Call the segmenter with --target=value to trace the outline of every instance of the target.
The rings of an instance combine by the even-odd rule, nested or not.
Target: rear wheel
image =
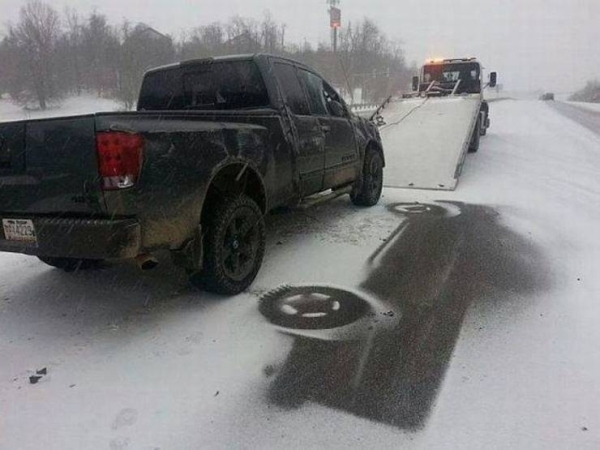
[[[90,270],[99,268],[102,262],[101,260],[81,259],[70,258],[52,257],[47,257],[41,256],[37,258],[46,264],[51,266],[65,271],[66,272],[73,272],[81,270]]]
[[[217,204],[209,212],[203,228],[205,232],[204,239],[204,262],[202,272],[191,275],[190,279],[193,284],[212,292],[225,295],[235,295],[249,287],[254,280],[261,266],[265,250],[266,240],[265,224],[262,212],[256,203],[244,194],[234,197],[227,197]]]
[[[372,206],[378,203],[381,196],[383,185],[383,161],[379,152],[373,148],[368,148],[365,155],[364,166],[361,179],[354,187],[350,195],[353,203],[358,206]]]

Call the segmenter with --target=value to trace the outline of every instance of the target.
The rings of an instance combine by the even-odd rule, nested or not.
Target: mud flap
[[[186,241],[184,245],[179,249],[171,251],[171,256],[173,263],[177,266],[185,269],[191,273],[196,273],[201,271],[203,267],[203,251],[202,226],[199,225],[194,233],[194,237]]]

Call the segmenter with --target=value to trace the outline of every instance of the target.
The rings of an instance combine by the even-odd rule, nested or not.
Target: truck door
[[[281,89],[281,93],[290,113],[291,119],[296,130],[295,142],[296,168],[299,174],[301,195],[305,196],[320,192],[323,188],[323,179],[325,163],[325,136],[318,118],[311,115],[304,91],[299,80],[296,69],[292,64],[282,61],[274,61],[273,67]]]
[[[352,125],[345,107],[343,115],[336,115],[334,109],[330,107],[331,102],[336,102],[343,106],[343,102],[337,93],[319,76],[307,70],[299,69],[300,78],[306,90],[312,115],[317,117],[325,136],[325,171],[323,185],[324,190],[351,182],[356,179],[358,172],[358,153]]]

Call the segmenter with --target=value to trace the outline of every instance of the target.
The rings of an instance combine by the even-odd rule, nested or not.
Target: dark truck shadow
[[[366,294],[362,306],[358,306],[369,326],[362,325],[353,332],[340,332],[337,337],[329,329],[335,325],[334,315],[341,315],[340,330],[347,330],[351,309],[343,306],[350,297],[357,306],[355,295],[344,290],[318,286],[286,287],[265,295],[260,304],[260,310],[279,330],[294,337],[293,349],[270,386],[268,399],[276,405],[289,408],[297,407],[306,401],[312,401],[379,422],[410,430],[421,429],[429,415],[458,337],[465,312],[471,303],[489,298],[523,296],[550,288],[550,279],[541,254],[533,244],[501,224],[497,213],[488,207],[453,203],[426,204],[390,204],[390,211],[407,218],[385,244],[373,254],[368,263],[368,276],[357,288]],[[379,299],[379,306],[368,297]]]

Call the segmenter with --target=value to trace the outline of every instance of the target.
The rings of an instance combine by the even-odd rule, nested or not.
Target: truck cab
[[[496,72],[490,72],[490,82],[486,85],[484,83],[484,69],[480,62],[475,58],[460,58],[455,59],[432,60],[422,66],[420,77],[415,77],[413,89],[419,92],[425,92],[435,95],[464,94],[478,94],[482,96],[484,88],[488,85],[495,88],[496,82]]]
[[[489,81],[485,84],[484,68],[476,58],[455,58],[451,59],[430,60],[423,65],[418,76],[413,77],[413,90],[419,95],[423,95],[427,97],[440,97],[452,95],[472,95],[479,96],[481,100],[481,106],[480,110],[481,120],[479,127],[479,132],[481,136],[485,135],[490,125],[488,102],[484,100],[483,92],[486,87],[495,87],[497,83],[497,72],[490,72]]]

